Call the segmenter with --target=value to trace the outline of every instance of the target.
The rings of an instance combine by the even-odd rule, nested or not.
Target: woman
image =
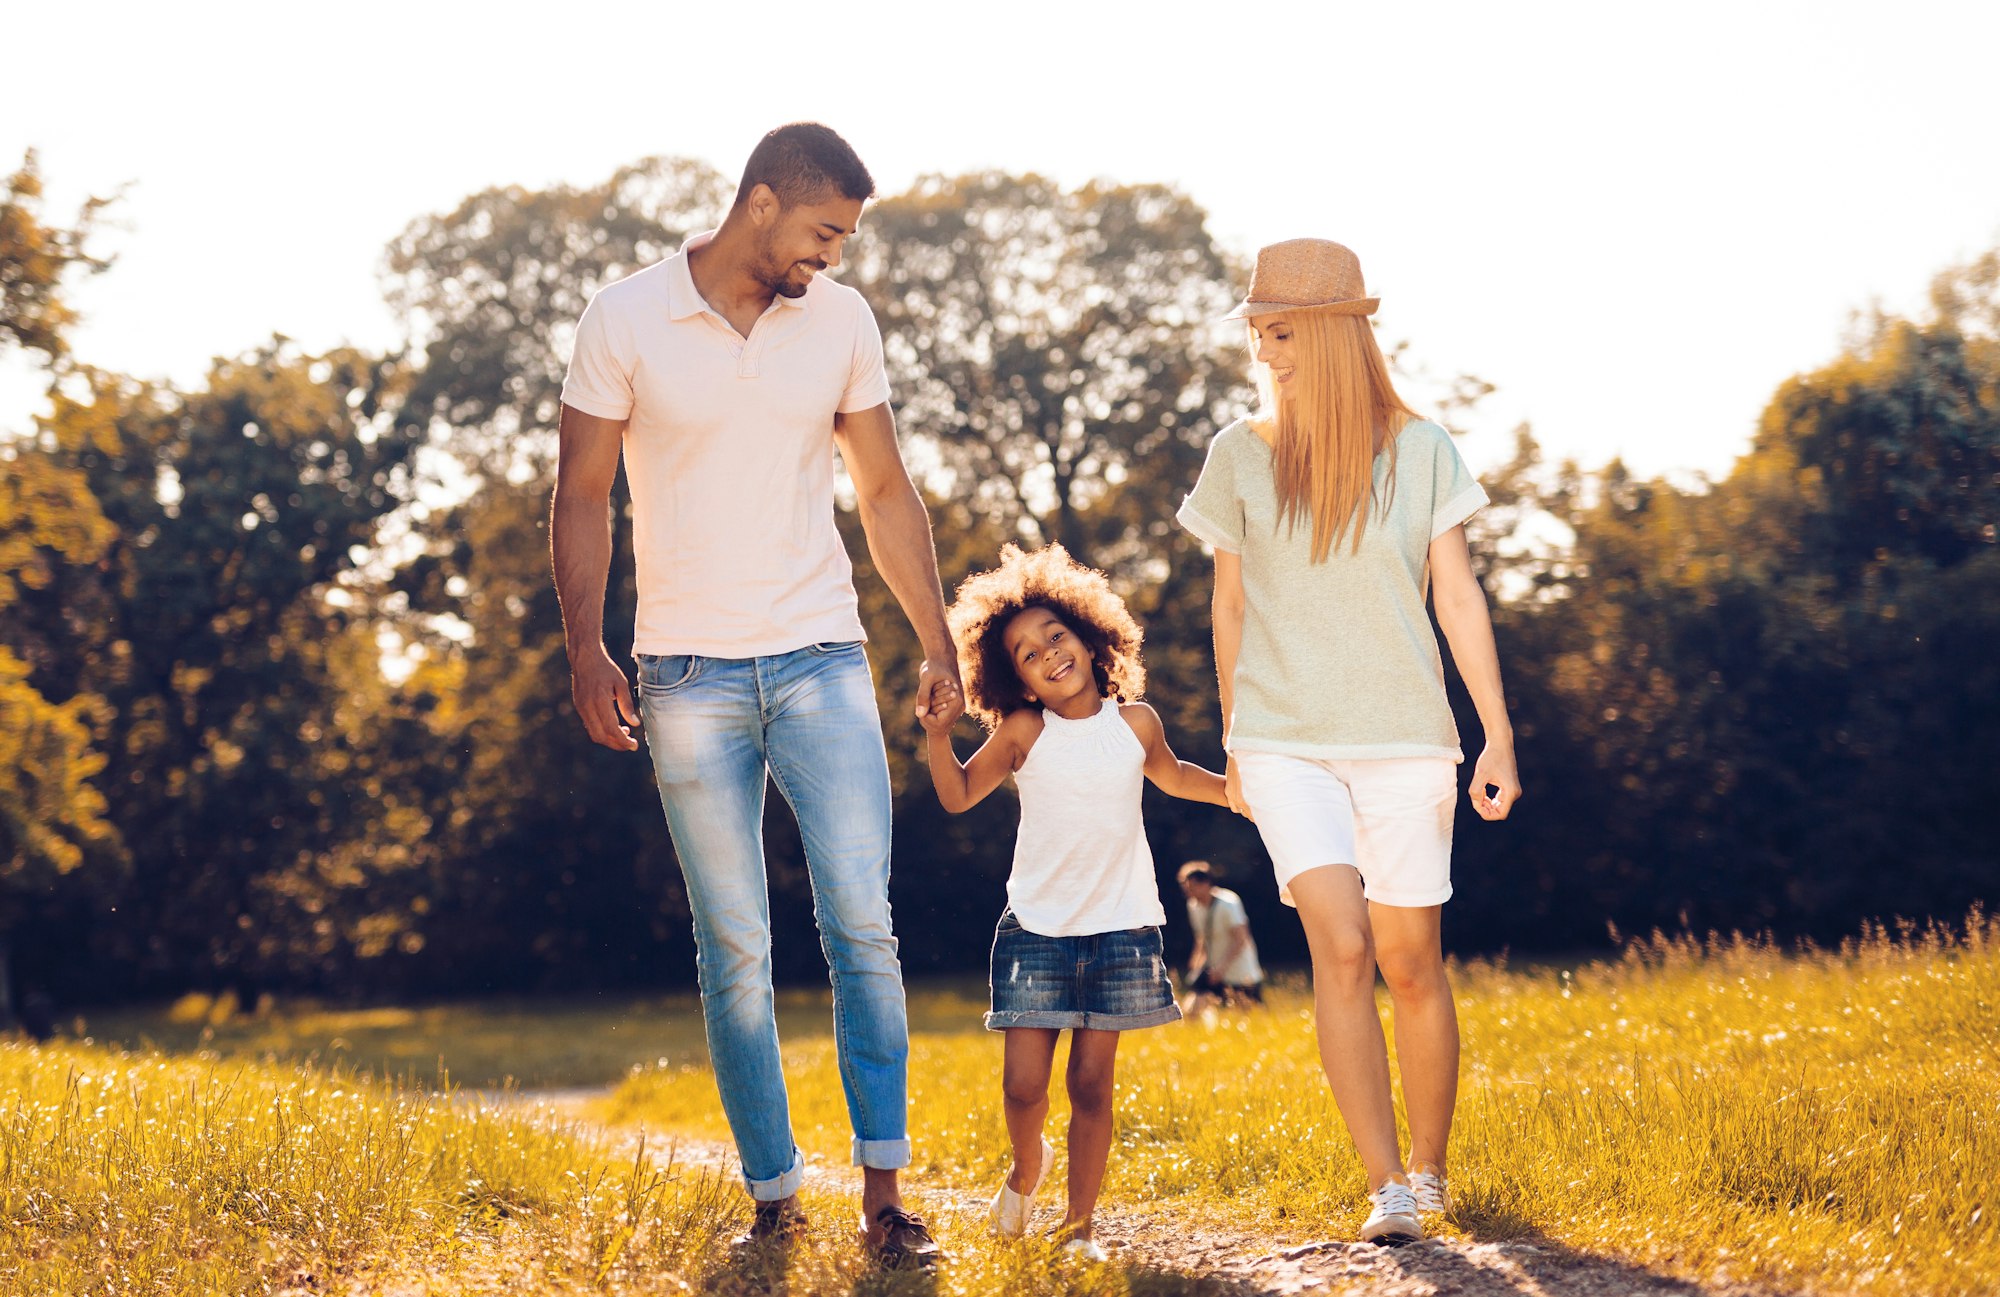
[[[1366,1170],[1371,1207],[1362,1238],[1390,1245],[1422,1238],[1421,1215],[1447,1212],[1447,1144],[1456,1096],[1459,1036],[1440,943],[1440,906],[1451,894],[1449,856],[1460,749],[1425,603],[1427,592],[1486,733],[1469,794],[1483,819],[1504,819],[1520,792],[1490,618],[1470,561],[1462,524],[1488,500],[1440,425],[1418,418],[1396,393],[1368,321],[1379,300],[1366,295],[1357,258],[1341,244],[1304,238],[1260,249],[1248,299],[1227,318],[1247,320],[1266,402],[1262,415],[1221,430],[1178,521],[1215,549],[1214,630],[1231,806],[1255,819],[1275,867],[1281,898],[1298,909],[1313,960],[1316,1027],[1324,1073]],[[1407,1163],[1399,1154],[1386,1047],[1372,992],[1378,967],[1390,991],[1412,1145]]]

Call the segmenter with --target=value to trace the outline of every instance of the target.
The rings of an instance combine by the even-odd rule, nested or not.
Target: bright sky
[[[61,25],[79,36],[7,62],[0,168],[39,148],[57,221],[83,196],[130,184],[106,246],[120,263],[77,295],[89,318],[73,339],[84,361],[135,374],[197,382],[209,362],[281,332],[316,350],[345,340],[379,349],[397,338],[376,281],[381,248],[412,219],[494,184],[592,183],[647,153],[699,156],[730,175],[770,125],[816,117],[846,134],[890,194],[922,174],[989,168],[1178,185],[1209,209],[1212,231],[1238,251],[1301,234],[1335,238],[1357,250],[1387,329],[1435,371],[1471,371],[1499,387],[1475,419],[1467,456],[1482,468],[1506,451],[1505,430],[1526,417],[1550,451],[1596,465],[1618,454],[1642,472],[1726,471],[1779,381],[1833,357],[1856,309],[1917,310],[1933,272],[2000,242],[2000,114],[1993,105],[2000,6],[1989,3],[1440,4],[1260,3],[1197,6],[1033,0],[984,5],[571,3],[113,4],[66,0]],[[0,376],[0,428],[24,427],[37,390],[21,369]]]

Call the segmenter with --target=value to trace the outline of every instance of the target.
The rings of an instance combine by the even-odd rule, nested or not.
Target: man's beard
[[[777,295],[792,299],[803,297],[809,290],[810,282],[804,285],[795,284],[790,279],[790,272],[795,266],[806,263],[795,261],[776,265],[771,246],[768,241],[761,251],[765,267],[759,271],[758,278],[763,285]]]

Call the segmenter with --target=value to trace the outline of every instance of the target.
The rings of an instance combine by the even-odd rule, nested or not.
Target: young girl
[[[1163,907],[1141,818],[1142,775],[1171,796],[1227,805],[1223,777],[1175,758],[1156,713],[1142,701],[1141,631],[1102,574],[1075,564],[1059,544],[1028,554],[1009,544],[998,568],[966,579],[949,614],[970,710],[991,733],[969,762],[959,763],[936,707],[925,719],[929,764],[941,803],[953,814],[971,808],[1013,774],[1021,801],[1021,827],[992,952],[990,1029],[1005,1032],[1003,1097],[1014,1163],[988,1210],[992,1227],[1005,1237],[1025,1234],[1054,1151],[1043,1135],[1053,1054],[1062,1029],[1073,1031],[1066,1078],[1072,1111],[1068,1134],[1068,1208],[1059,1232],[1067,1249],[1093,1261],[1105,1256],[1092,1237],[1092,1220],[1112,1137],[1113,1067],[1119,1032],[1179,1019],[1162,954]]]

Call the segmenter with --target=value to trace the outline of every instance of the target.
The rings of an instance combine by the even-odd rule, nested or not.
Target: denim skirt
[[[1164,962],[1161,928],[1148,927],[1074,936],[1045,936],[1024,929],[1010,908],[999,919],[992,949],[990,978],[991,1007],[984,1024],[990,1030],[1017,1028],[1127,1030],[1164,1024],[1181,1018]]]

